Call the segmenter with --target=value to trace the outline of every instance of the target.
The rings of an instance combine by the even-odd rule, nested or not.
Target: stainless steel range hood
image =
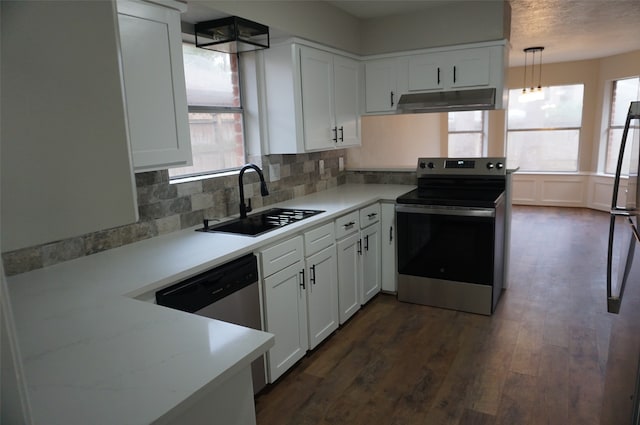
[[[441,112],[466,111],[479,110],[491,110],[496,108],[496,88],[481,89],[422,93],[411,93],[401,95],[397,106],[397,113],[418,113]]]

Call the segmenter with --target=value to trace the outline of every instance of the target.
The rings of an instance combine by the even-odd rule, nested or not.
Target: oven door
[[[397,239],[398,295],[399,300],[444,307],[484,314],[492,314],[502,288],[504,203],[500,203],[494,208],[449,207],[414,205],[396,205]],[[473,305],[476,300],[480,300],[481,306]]]

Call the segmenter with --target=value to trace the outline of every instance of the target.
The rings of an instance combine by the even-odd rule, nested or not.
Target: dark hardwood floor
[[[584,209],[533,207],[514,207],[509,286],[499,302],[496,313],[490,317],[398,302],[393,295],[380,294],[316,350],[310,353],[275,384],[268,387],[256,399],[258,425],[285,424],[381,424],[476,425],[497,424],[520,425],[581,425],[598,424],[611,320],[606,312],[605,279],[608,214]]]

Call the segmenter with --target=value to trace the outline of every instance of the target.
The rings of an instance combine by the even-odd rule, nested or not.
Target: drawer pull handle
[[[365,235],[365,250],[368,251],[369,251],[369,236],[367,235]]]
[[[355,224],[355,222],[353,221],[350,222],[343,225],[343,226],[345,230],[348,229],[352,228]]]
[[[305,284],[305,271],[304,269],[299,272],[301,276],[300,286],[301,286],[304,291],[306,289]]]
[[[370,219],[371,219],[375,218],[377,215],[377,213],[371,213],[366,216]]]
[[[310,278],[310,282],[314,285],[316,284],[316,280],[315,265],[312,265],[310,269],[311,274]]]
[[[360,255],[362,255],[362,239],[359,239],[357,242],[357,253]]]

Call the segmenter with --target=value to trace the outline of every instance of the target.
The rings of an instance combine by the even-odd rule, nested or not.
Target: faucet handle
[[[247,201],[246,212],[251,212],[252,210],[251,202],[251,198],[248,198]]]

